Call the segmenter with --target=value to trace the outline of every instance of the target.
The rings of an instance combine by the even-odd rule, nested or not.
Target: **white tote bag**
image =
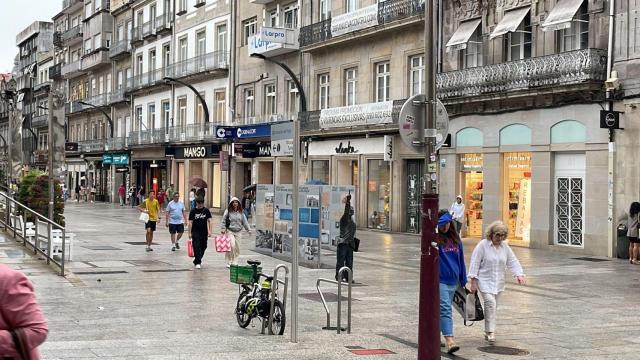
[[[149,217],[148,213],[141,212],[139,218],[140,221],[145,222],[145,223],[149,221]]]

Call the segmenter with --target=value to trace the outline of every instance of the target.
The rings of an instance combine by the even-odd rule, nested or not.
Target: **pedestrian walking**
[[[120,201],[120,206],[124,206],[125,202],[126,191],[125,186],[124,184],[121,184],[118,190],[118,193]]]
[[[149,220],[145,224],[146,236],[147,252],[152,251],[151,245],[153,241],[154,232],[156,231],[156,226],[160,219],[159,217],[160,207],[155,195],[154,191],[150,191],[148,199],[144,200],[138,208],[142,212],[146,212],[149,216]]]
[[[640,249],[639,232],[638,228],[639,224],[640,202],[633,202],[630,207],[629,212],[627,223],[627,236],[629,240],[629,262],[632,264],[640,264],[638,257]]]
[[[141,204],[145,199],[144,194],[145,196],[144,186],[141,185],[138,190],[138,194],[137,192],[138,198],[138,204]]]
[[[204,199],[198,198],[196,201],[196,207],[191,209],[189,216],[189,239],[191,239],[194,252],[194,258],[193,262],[196,269],[200,269],[201,267],[202,259],[207,248],[208,239],[211,235],[211,219],[212,217],[209,209],[204,207]]]
[[[241,204],[243,208],[244,213],[248,220],[250,218],[251,210],[251,196],[249,192],[245,190],[242,200],[241,199]]]
[[[177,192],[173,194],[173,199],[168,204],[166,208],[166,225],[169,229],[172,245],[172,251],[180,249],[179,242],[184,232],[184,225],[187,221],[185,213],[185,205],[180,201],[179,194]]]
[[[81,188],[79,184],[76,184],[75,189],[76,202],[77,200],[78,204],[80,200],[80,196]]]
[[[192,188],[190,191],[189,195],[190,205],[191,208],[195,208],[196,206],[196,197],[195,188]]]
[[[37,347],[45,341],[48,333],[48,327],[43,314],[36,300],[32,284],[25,275],[0,263],[0,359],[27,359],[36,360],[40,359]]]
[[[461,229],[464,222],[465,207],[462,196],[458,194],[455,201],[451,206],[449,211],[456,226],[457,233],[461,235]]]
[[[353,253],[355,246],[355,239],[356,225],[353,219],[354,210],[350,203],[351,199],[351,195],[350,194],[345,197],[343,201],[345,205],[343,214],[340,219],[339,224],[339,229],[340,233],[337,242],[336,265],[336,270],[335,279],[338,280],[338,272],[342,267],[347,266],[352,272],[352,279],[353,277]],[[349,281],[345,273],[342,280],[345,281]]]
[[[136,203],[137,197],[137,193],[136,188],[135,186],[131,186],[129,190],[130,202],[131,207],[133,207],[137,206],[137,201]]]
[[[162,188],[158,191],[157,199],[160,205],[161,209],[164,209],[164,205],[166,196],[166,194]]]
[[[171,183],[170,185],[166,190],[167,198],[169,199],[173,199],[174,192],[175,192],[173,183],[172,185]]]
[[[237,259],[240,254],[240,245],[242,238],[242,233],[243,227],[250,235],[251,233],[248,222],[238,198],[237,197],[233,197],[223,215],[221,226],[222,233],[227,235],[230,239],[231,245],[231,251],[225,253],[225,258],[228,267],[232,264],[237,264]]]
[[[454,222],[452,215],[448,213],[445,213],[439,217],[438,226],[438,234],[437,239],[439,255],[439,282],[440,304],[440,326],[441,332],[445,340],[445,344],[447,353],[452,354],[459,350],[459,348],[454,339],[452,313],[452,304],[454,295],[458,286],[464,287],[467,283],[466,272],[463,250],[463,245]]]
[[[495,221],[488,226],[485,233],[485,238],[478,243],[472,253],[468,276],[470,280],[470,290],[474,292],[479,291],[484,304],[485,326],[485,340],[492,344],[496,341],[495,332],[498,302],[501,295],[505,288],[505,267],[509,268],[519,284],[526,285],[526,280],[522,266],[510,247],[505,241],[508,233],[508,227],[501,221]]]
[[[96,188],[94,183],[90,188],[90,202],[93,203],[95,202],[96,194]]]

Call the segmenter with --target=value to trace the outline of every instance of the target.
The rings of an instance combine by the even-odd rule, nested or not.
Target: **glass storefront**
[[[367,203],[368,227],[383,230],[390,230],[390,192],[391,188],[389,167],[388,163],[382,160],[368,160],[368,166],[367,189]]]
[[[503,154],[503,182],[504,186],[503,201],[503,220],[509,229],[508,239],[516,242],[521,241],[523,245],[527,245],[529,241],[530,220],[531,210],[531,152],[513,152]]]
[[[406,204],[406,231],[412,233],[420,233],[421,225],[421,216],[420,212],[421,206],[422,179],[424,160],[406,160],[407,181],[406,186],[407,191]]]
[[[329,160],[312,160],[311,163],[311,180],[323,182],[325,184],[330,184],[329,169]]]
[[[466,212],[465,217],[465,227],[462,228],[463,236],[479,238],[483,238],[483,192],[484,188],[483,175],[483,159],[482,154],[470,153],[461,155],[460,159],[461,169],[462,183],[464,187],[464,193],[462,194]]]
[[[358,185],[358,176],[359,172],[358,167],[358,160],[347,159],[349,160],[337,160],[337,185]]]

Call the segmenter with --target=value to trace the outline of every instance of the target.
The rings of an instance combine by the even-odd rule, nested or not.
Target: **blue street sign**
[[[221,139],[236,139],[251,138],[266,137],[270,137],[271,133],[271,128],[270,124],[261,124],[257,125],[246,126],[236,127],[218,127],[216,130],[216,138]]]

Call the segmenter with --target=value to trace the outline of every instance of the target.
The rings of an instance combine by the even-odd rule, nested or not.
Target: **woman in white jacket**
[[[228,209],[224,213],[221,224],[221,229],[223,234],[225,233],[229,236],[231,243],[231,251],[225,253],[225,260],[227,261],[228,265],[235,264],[240,254],[241,233],[244,228],[250,235],[251,233],[248,222],[238,198],[233,197],[229,203]]]
[[[463,199],[461,195],[458,195],[455,202],[451,206],[449,212],[452,216],[453,221],[456,225],[456,229],[459,235],[464,220],[465,208],[465,204],[463,203]]]
[[[485,327],[485,338],[490,344],[494,344],[496,340],[495,335],[496,315],[499,297],[505,288],[505,267],[507,267],[516,278],[517,282],[522,285],[527,284],[521,264],[505,240],[509,230],[502,221],[495,221],[486,228],[485,238],[477,244],[472,254],[468,274],[470,282],[470,289],[473,293],[478,290],[484,303]]]

